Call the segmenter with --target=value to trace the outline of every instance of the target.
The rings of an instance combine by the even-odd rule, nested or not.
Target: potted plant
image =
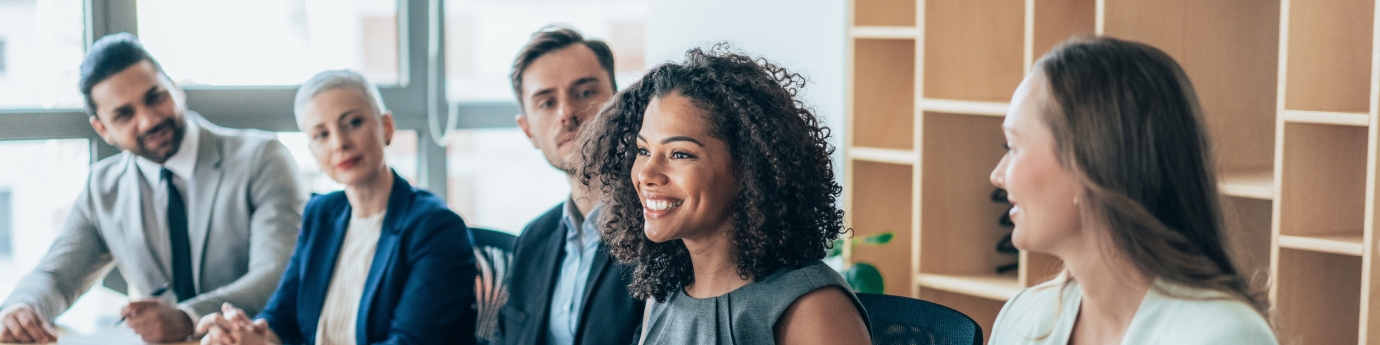
[[[890,232],[856,238],[851,236],[841,237],[834,242],[826,258],[837,258],[842,262],[837,268],[855,292],[884,294],[885,281],[880,272],[874,265],[864,262],[852,262],[852,255],[857,245],[885,245],[893,239],[894,234]]]

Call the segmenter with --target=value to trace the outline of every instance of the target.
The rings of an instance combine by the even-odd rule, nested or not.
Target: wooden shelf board
[[[851,159],[874,162],[894,164],[910,165],[914,165],[919,158],[915,151],[885,148],[861,147],[854,146],[849,148],[846,153]]]
[[[1284,248],[1354,256],[1363,256],[1363,234],[1358,233],[1307,235],[1280,235],[1278,240],[1280,248]]]
[[[971,101],[936,99],[925,98],[920,100],[920,106],[923,111],[927,111],[958,114],[977,115],[1004,117],[1008,111],[1009,103],[997,102],[987,102]]]
[[[1229,169],[1222,175],[1219,187],[1223,194],[1231,196],[1264,200],[1273,200],[1275,191],[1274,184],[1274,174],[1271,166],[1261,168]]]
[[[1022,289],[1015,274],[973,274],[965,275],[933,274],[921,273],[916,278],[916,282],[923,287],[938,290],[979,297],[993,300],[1006,301],[1018,294]]]
[[[1370,119],[1368,113],[1342,112],[1312,111],[1298,110],[1285,110],[1283,117],[1286,122],[1301,123],[1327,124],[1334,125],[1359,126],[1364,127],[1370,125]]]
[[[855,26],[850,30],[850,34],[853,38],[872,39],[915,39],[918,35],[918,30],[914,27],[892,26]]]

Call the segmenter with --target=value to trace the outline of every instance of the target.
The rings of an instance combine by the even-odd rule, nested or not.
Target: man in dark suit
[[[598,345],[613,344],[630,344],[636,341],[644,303],[632,298],[627,289],[631,271],[611,258],[599,239],[598,198],[588,194],[576,175],[575,157],[581,145],[575,140],[580,126],[593,118],[599,109],[616,91],[612,53],[605,43],[595,40],[586,40],[575,30],[559,27],[546,27],[534,34],[515,60],[511,80],[523,112],[515,117],[518,125],[552,165],[567,174],[572,192],[570,198],[528,224],[517,240],[509,284],[509,301],[499,310],[498,344]]]

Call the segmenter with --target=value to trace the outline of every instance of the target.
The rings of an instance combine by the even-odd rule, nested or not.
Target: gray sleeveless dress
[[[665,303],[652,302],[645,344],[669,345],[748,344],[775,344],[774,327],[778,319],[795,300],[807,293],[828,286],[839,286],[847,293],[870,328],[867,314],[843,278],[834,269],[816,260],[804,264],[801,268],[780,270],[759,282],[754,282],[726,294],[711,298],[699,299],[688,296],[681,290],[668,297]]]

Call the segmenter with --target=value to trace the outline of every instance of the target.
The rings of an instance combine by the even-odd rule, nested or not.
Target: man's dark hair
[[[134,35],[127,33],[118,33],[105,36],[93,43],[85,56],[80,68],[79,87],[85,101],[86,112],[91,116],[96,116],[96,106],[91,96],[91,92],[95,85],[124,70],[142,61],[149,61],[159,73],[163,73],[161,66],[144,48]]]
[[[555,25],[550,25],[543,28],[533,34],[528,42],[515,58],[510,76],[512,85],[520,106],[523,106],[522,80],[525,70],[533,61],[546,54],[578,43],[586,46],[594,53],[602,68],[607,71],[611,89],[616,93],[617,89],[615,78],[613,53],[610,48],[605,42],[598,40],[587,40],[577,31],[571,28]]]

